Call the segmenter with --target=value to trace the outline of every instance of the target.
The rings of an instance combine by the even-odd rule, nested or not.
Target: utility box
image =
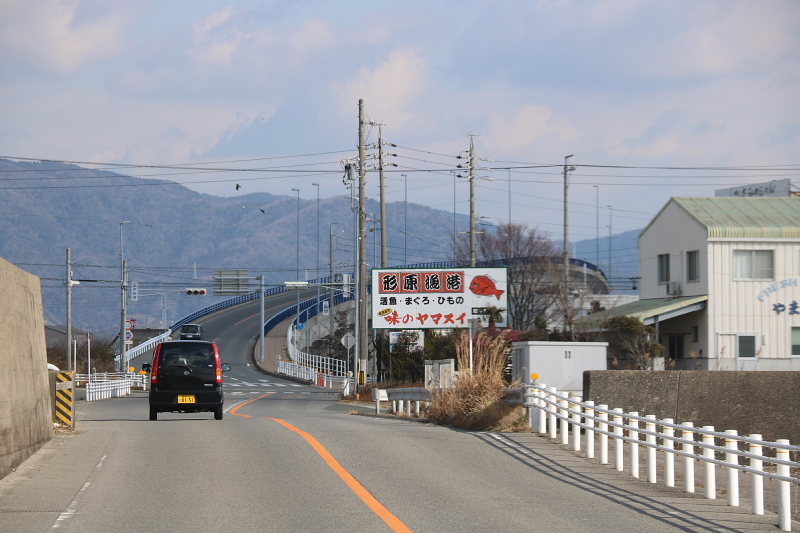
[[[527,341],[513,343],[512,366],[512,379],[518,379],[526,384],[532,383],[532,373],[538,374],[537,382],[542,383],[548,387],[555,387],[560,391],[583,392],[583,372],[587,370],[607,370],[607,342],[561,342]]]
[[[456,377],[455,364],[455,359],[445,359],[441,360],[424,360],[425,378],[425,388],[431,391],[452,388]]]

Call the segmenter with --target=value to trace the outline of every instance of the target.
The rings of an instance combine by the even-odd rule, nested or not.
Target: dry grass
[[[442,391],[434,397],[428,412],[429,419],[439,424],[474,430],[515,430],[524,426],[523,408],[511,406],[503,402],[503,390],[509,385],[502,379],[509,341],[502,335],[494,337],[479,332],[473,346],[473,374],[469,375],[469,337],[465,334],[459,339],[457,345],[458,363],[461,374],[453,389]]]

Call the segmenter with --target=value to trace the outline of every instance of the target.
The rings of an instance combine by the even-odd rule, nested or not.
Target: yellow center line
[[[365,504],[395,532],[412,533],[412,531],[386,508],[353,477],[347,470],[343,468],[333,456],[310,434],[295,427],[281,419],[271,418],[267,418],[282,425],[286,428],[297,433],[305,439],[328,465],[348,486]]]
[[[237,413],[238,409],[250,403],[260,399],[264,398],[273,394],[276,392],[271,392],[261,396],[244,402],[236,406],[228,412],[233,415],[238,416],[249,418],[252,415],[245,415]]]

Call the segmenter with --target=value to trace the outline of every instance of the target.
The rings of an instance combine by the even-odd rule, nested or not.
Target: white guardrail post
[[[705,495],[706,499],[716,499],[716,478],[714,468],[714,463],[708,461],[704,461],[704,473]],[[703,454],[704,458],[713,460],[715,457],[715,451],[709,446],[714,446],[714,436],[708,433],[704,433],[702,439],[704,447]],[[714,432],[714,426],[703,426],[702,429],[707,432]]]
[[[684,455],[684,490],[689,493],[695,493],[695,471],[694,444],[684,443],[683,446],[683,451],[689,455]],[[686,427],[688,429],[682,431],[682,439],[686,441],[694,441],[693,422],[685,422],[681,425]]]
[[[623,425],[624,420],[623,415],[623,409],[619,408],[614,408],[613,423],[615,424],[614,431],[614,435],[615,460],[614,465],[616,471],[622,472],[624,468],[623,434],[624,430]]]
[[[639,427],[639,421],[633,418],[629,418],[629,438],[631,439],[629,443],[630,451],[630,473],[633,477],[638,478],[640,477],[639,466],[640,468],[639,451],[639,446],[638,441],[639,435],[638,431]],[[631,412],[628,414],[632,417],[639,417],[639,412]]]
[[[645,429],[647,433],[646,436],[646,441],[648,445],[647,450],[647,477],[649,483],[657,483],[657,460],[656,437],[656,419],[655,415],[646,415]]]
[[[580,451],[581,447],[581,429],[580,425],[581,421],[581,408],[582,396],[575,396],[572,400],[572,409],[575,411],[572,415],[572,431],[573,451]]]
[[[739,506],[739,470],[736,468],[727,468],[727,502],[729,506]],[[739,455],[736,453],[726,453],[726,462],[733,464],[738,466]],[[738,451],[738,440],[731,438],[726,438],[726,448]],[[734,437],[738,435],[737,430],[727,430],[725,433]]]
[[[613,468],[618,471],[624,471],[624,447],[626,442],[630,444],[630,475],[640,477],[639,446],[646,446],[647,481],[656,484],[658,451],[664,452],[664,482],[666,486],[675,487],[675,456],[683,457],[683,488],[688,494],[696,491],[695,470],[696,461],[702,461],[704,496],[708,499],[716,499],[716,466],[724,467],[727,478],[726,490],[728,506],[740,506],[739,470],[751,475],[752,514],[764,515],[764,477],[772,479],[777,485],[778,527],[785,531],[791,531],[791,489],[793,484],[800,484],[800,478],[792,476],[792,472],[800,468],[800,463],[792,460],[792,452],[800,452],[800,447],[791,445],[788,440],[764,441],[760,433],[741,438],[735,430],[716,432],[714,426],[704,426],[699,431],[691,421],[677,425],[669,418],[659,421],[654,414],[642,417],[636,412],[626,413],[618,407],[610,411],[606,404],[596,405],[591,401],[582,402],[579,396],[568,397],[553,387],[534,384],[526,387],[523,396],[523,404],[540,413],[531,416],[540,434],[562,444],[570,444],[569,433],[571,428],[573,451],[581,451],[581,430],[586,429],[586,458],[595,458],[595,434],[599,434],[599,460],[601,464],[609,464],[609,436],[613,439],[614,449]],[[775,449],[775,458],[764,456],[764,447]],[[403,410],[402,398],[407,399],[409,412],[411,397],[398,396],[399,410]],[[765,462],[775,464],[777,473],[763,466]],[[702,448],[702,453],[695,453],[698,446]],[[724,460],[718,458],[717,452],[724,455]],[[746,467],[742,458],[750,459]],[[724,445],[717,445],[718,440],[724,440]],[[676,429],[680,430],[680,437],[676,436]]]
[[[586,416],[585,421],[588,426],[585,431],[586,437],[586,457],[592,460],[595,456],[595,433],[594,429],[596,424],[594,418],[595,416],[594,401],[587,400],[585,403],[586,407],[585,412]]]
[[[790,482],[781,480],[778,480],[778,524],[780,529],[784,531],[791,531],[791,523],[792,519],[791,514]],[[790,461],[790,451],[779,446],[776,450],[776,459],[783,461]],[[790,477],[790,466],[785,464],[777,463],[777,476]],[[775,444],[782,445],[789,445],[790,441],[783,439],[778,439]]]
[[[601,411],[599,415],[600,420],[598,429],[600,433],[600,464],[608,464],[608,435],[607,433],[609,428],[607,423],[608,419],[608,405],[602,404],[598,406]]]
[[[758,515],[764,515],[764,476],[751,473],[752,513]],[[763,461],[754,457],[750,457],[750,467],[751,469],[763,472]],[[751,443],[749,447],[749,450],[752,455],[762,456],[762,445]],[[762,434],[752,434],[748,437],[761,442]]]
[[[557,407],[555,395],[557,390],[555,387],[551,387],[547,390],[550,392],[547,397],[548,401],[548,405],[550,410],[549,417],[549,438],[555,440],[557,437]]]
[[[665,448],[667,448],[664,455],[664,472],[665,484],[670,487],[675,487],[675,455],[672,451],[674,448],[674,430],[675,429],[665,424],[674,424],[674,420],[669,418],[663,420],[664,426],[662,426],[663,432],[663,443]]]
[[[568,423],[569,415],[568,411],[569,407],[569,402],[566,398],[559,401],[559,422],[560,440],[561,444],[566,445],[569,443],[569,432]]]

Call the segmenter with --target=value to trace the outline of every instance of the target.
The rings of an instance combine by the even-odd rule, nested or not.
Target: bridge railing
[[[547,388],[545,384],[536,384],[521,388],[523,403],[529,410],[529,418],[532,429],[580,452],[583,444],[587,458],[596,458],[596,437],[599,437],[599,463],[609,465],[609,440],[613,441],[613,466],[618,471],[624,471],[624,445],[629,445],[629,474],[640,479],[640,449],[644,450],[647,482],[657,483],[657,452],[663,452],[663,481],[667,486],[676,487],[676,458],[683,457],[683,488],[685,492],[695,493],[695,464],[699,461],[704,471],[703,488],[707,499],[717,498],[715,466],[725,468],[727,500],[728,505],[740,506],[739,471],[752,474],[751,493],[752,514],[764,514],[764,478],[776,481],[778,496],[778,526],[785,531],[791,531],[791,486],[800,484],[800,479],[790,474],[800,468],[800,462],[791,460],[791,454],[800,452],[800,447],[792,445],[788,440],[764,441],[759,433],[740,437],[735,430],[719,432],[712,426],[694,427],[690,421],[677,425],[673,419],[657,420],[654,415],[640,416],[638,412],[625,413],[621,408],[614,409],[559,392],[553,387]],[[768,470],[764,464],[775,465]]]

